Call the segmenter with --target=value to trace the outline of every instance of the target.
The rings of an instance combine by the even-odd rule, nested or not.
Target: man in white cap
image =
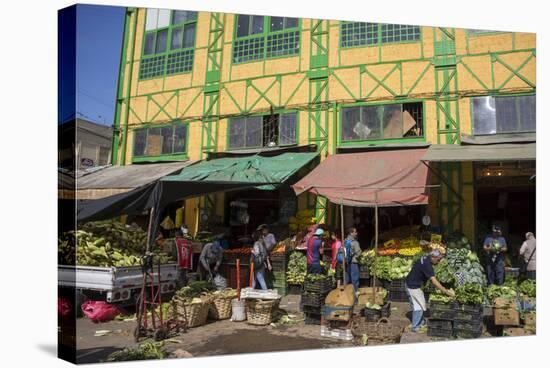
[[[314,233],[314,235],[308,240],[307,247],[307,274],[318,274],[322,273],[320,262],[323,251],[323,242],[321,237],[325,231],[321,228],[317,228]]]
[[[423,290],[420,288],[429,280],[438,289],[450,296],[454,296],[454,292],[443,287],[434,275],[433,265],[437,264],[442,258],[441,252],[437,249],[431,251],[429,256],[424,256],[414,263],[411,270],[405,280],[407,291],[412,309],[412,331],[417,333],[425,323],[423,319],[423,315],[426,310],[426,303]]]

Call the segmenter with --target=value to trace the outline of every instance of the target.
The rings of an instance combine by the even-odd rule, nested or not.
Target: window
[[[250,15],[238,15],[236,23],[236,38],[233,44],[233,63],[240,63],[268,58],[281,57],[294,55],[299,52],[300,35],[298,18],[280,17],[269,17]]]
[[[193,65],[194,49],[196,34],[197,12],[191,11],[182,11],[176,10],[172,11],[163,9],[147,9],[143,50],[143,57],[140,64],[140,69],[139,73],[140,79],[145,79],[191,71]]]
[[[296,144],[296,112],[288,113],[259,116],[242,117],[230,119],[229,128],[229,148],[254,148],[279,146]]]
[[[187,129],[187,125],[183,124],[176,124],[167,126],[143,128],[134,130],[134,142],[133,157],[147,157],[178,154],[186,153]]]
[[[467,29],[467,33],[469,34],[478,35],[488,34],[499,33],[504,33],[501,31],[486,30],[472,29]]]
[[[529,95],[525,96],[519,96],[497,97],[489,96],[472,98],[473,120],[473,131],[475,135],[485,135],[503,133],[532,132],[536,131],[536,99],[535,95]]]
[[[366,23],[361,22],[340,22],[340,46],[344,48],[348,47],[377,45],[387,43],[405,42],[416,41],[420,40],[420,27],[416,26],[392,24]]]
[[[342,108],[342,126],[341,137],[342,141],[357,141],[370,140],[393,139],[412,137],[423,137],[423,106],[421,102],[414,102],[416,103],[391,104],[372,106],[358,106]]]

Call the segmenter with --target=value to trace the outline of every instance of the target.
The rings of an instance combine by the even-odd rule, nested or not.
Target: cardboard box
[[[524,315],[524,322],[526,326],[536,326],[536,312],[526,312]]]
[[[510,308],[517,309],[517,299],[497,298],[496,297],[493,303],[494,303],[494,307],[497,308],[508,309]]]
[[[503,329],[503,336],[525,336],[532,335],[534,331],[521,327],[509,327]]]
[[[495,308],[494,313],[495,325],[518,326],[520,321],[519,318],[519,312],[513,308]]]

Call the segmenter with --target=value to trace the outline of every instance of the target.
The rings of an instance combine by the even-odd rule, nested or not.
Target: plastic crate
[[[429,318],[428,320],[427,318],[427,324],[428,328],[431,328],[443,330],[452,330],[453,328],[453,321],[451,320]]]
[[[305,324],[310,325],[321,325],[321,317],[322,317],[320,313],[319,314],[309,313],[304,313],[305,319]]]
[[[303,310],[304,314],[313,314],[321,316],[322,314],[322,307],[318,307],[312,306],[303,305],[302,308],[302,312]]]
[[[463,321],[455,320],[453,323],[453,328],[457,330],[467,330],[475,332],[483,328],[483,324],[482,320],[476,321]]]
[[[427,335],[431,337],[453,338],[453,329],[445,329],[433,328],[428,327]]]
[[[453,331],[455,337],[459,338],[468,339],[475,338],[479,338],[482,334],[483,330],[483,326],[479,326],[481,327],[479,329],[474,331],[466,329],[456,329],[456,327]]]
[[[381,317],[384,318],[389,318],[391,314],[391,302],[388,301],[382,306],[381,311]]]
[[[359,272],[359,279],[369,279],[370,277],[370,273],[366,272]]]
[[[456,310],[456,314],[454,319],[458,321],[468,321],[473,322],[478,321],[482,321],[483,317],[483,311],[478,313],[466,312],[458,310],[457,312]]]
[[[483,313],[483,305],[481,304],[459,304],[457,310],[472,313]]]
[[[405,279],[398,279],[396,280],[392,280],[389,285],[389,291],[396,291],[405,292],[406,290],[406,286]]]
[[[365,318],[365,320],[370,322],[374,322],[378,321],[381,317],[381,310],[374,309],[368,308],[364,308],[363,310],[363,314]]]
[[[281,272],[286,273],[287,269],[287,262],[282,260],[280,261],[271,261],[272,269],[275,272]]]
[[[332,290],[334,288],[334,284],[330,278],[325,278],[325,279],[317,281],[312,282],[306,280],[304,284],[304,290],[306,291],[313,292],[317,292],[321,294],[325,294]]]
[[[287,284],[288,292],[288,294],[293,295],[299,295],[302,293],[303,285],[289,284]]]
[[[275,287],[275,290],[277,290],[278,294],[282,296],[286,296],[288,293],[288,289],[285,287]]]
[[[389,295],[389,299],[390,301],[399,302],[407,302],[409,301],[409,297],[407,292],[405,291],[391,291],[390,289]]]
[[[429,308],[430,313],[430,317],[436,319],[440,319],[455,320],[457,311],[459,305],[455,303],[430,303]]]
[[[305,306],[310,306],[319,307],[324,305],[325,299],[327,294],[325,293],[314,293],[305,291],[302,295],[302,304]]]

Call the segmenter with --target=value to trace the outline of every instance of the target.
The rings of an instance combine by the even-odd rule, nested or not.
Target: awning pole
[[[376,263],[377,259],[378,239],[378,203],[377,205],[378,200],[377,196],[377,192],[375,192],[375,201],[374,205],[375,213],[375,246],[374,263]],[[375,300],[375,293],[376,287],[375,289],[376,281],[376,274],[373,274],[373,280],[372,284],[373,294],[373,300]]]
[[[346,269],[345,265],[347,257],[345,253],[346,249],[345,247],[344,228],[344,223],[343,202],[343,198],[341,198],[340,208],[341,228],[341,236],[342,242],[341,247],[343,247],[343,249],[344,255],[342,264],[343,268],[343,281],[344,287],[346,284]]]
[[[150,215],[149,220],[147,237],[146,252],[147,253],[151,251],[150,245],[151,245],[152,240],[151,235],[152,237],[151,231],[152,233],[152,226],[154,215],[154,207],[152,207],[150,211]]]

